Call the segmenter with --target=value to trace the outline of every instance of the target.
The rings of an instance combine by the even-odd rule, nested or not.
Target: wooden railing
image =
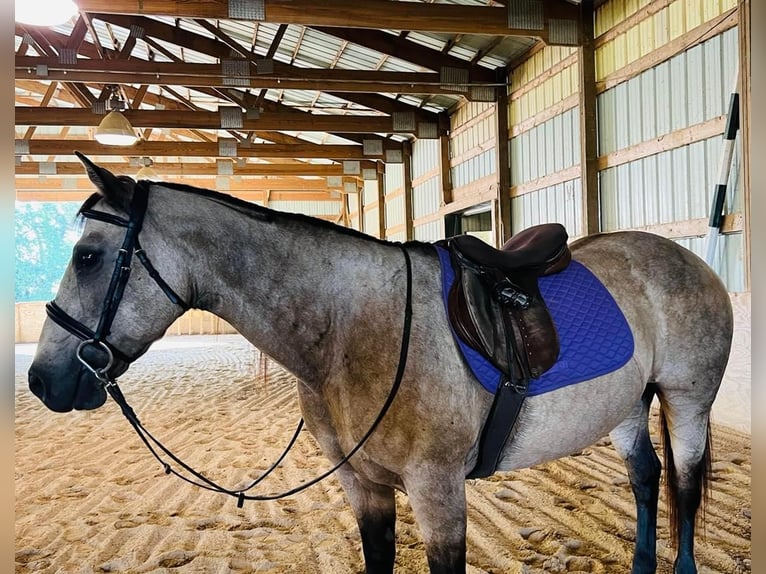
[[[199,310],[190,310],[171,325],[166,332],[166,335],[230,334],[238,332],[225,321],[208,312]],[[30,343],[37,342],[46,316],[43,302],[15,303],[15,343]]]

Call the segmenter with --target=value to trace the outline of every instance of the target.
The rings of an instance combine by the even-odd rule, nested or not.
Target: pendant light
[[[71,0],[15,0],[15,21],[21,24],[37,26],[52,26],[61,25],[67,22],[78,14],[79,10],[77,5]]]
[[[138,138],[132,126],[121,110],[125,109],[125,103],[117,95],[117,86],[109,86],[113,93],[112,97],[107,103],[110,110],[102,120],[95,131],[94,137],[100,143],[105,145],[126,146],[135,144]]]

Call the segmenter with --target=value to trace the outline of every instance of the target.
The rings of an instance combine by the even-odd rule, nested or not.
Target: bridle
[[[142,180],[136,184],[131,202],[129,219],[105,212],[92,209],[82,210],[81,214],[84,218],[93,219],[126,228],[125,236],[117,257],[96,330],[92,330],[66,313],[54,300],[46,304],[46,312],[53,321],[82,341],[77,349],[77,356],[81,363],[106,387],[114,383],[108,376],[116,357],[128,364],[137,358],[128,356],[110,343],[107,339],[131,272],[131,262],[134,254],[171,302],[179,306],[185,311],[191,308],[161,277],[140,245],[139,237],[148,203],[148,183]],[[107,355],[107,364],[102,367],[93,366],[84,356],[83,351],[90,346],[97,347]]]
[[[115,357],[129,365],[137,358],[125,354],[107,340],[130,275],[133,254],[137,258],[170,301],[186,311],[191,308],[161,277],[140,245],[139,236],[148,204],[149,182],[140,179],[135,185],[128,219],[93,209],[81,210],[81,216],[126,228],[125,236],[117,257],[96,329],[92,330],[68,314],[54,300],[46,304],[46,311],[51,320],[82,341],[76,351],[78,360],[92,373],[118,405],[122,412],[150,452],[162,465],[166,474],[173,474],[185,481],[202,488],[236,497],[238,507],[242,507],[245,500],[275,500],[295,494],[323,480],[349,461],[373,433],[388,411],[399,389],[405,370],[411,330],[412,308],[412,274],[410,257],[403,245],[399,245],[404,256],[406,268],[406,294],[402,340],[397,370],[391,390],[378,415],[369,429],[349,452],[329,470],[319,476],[296,487],[278,494],[250,495],[245,493],[258,484],[276,469],[294,444],[302,429],[304,422],[301,418],[291,439],[280,457],[260,476],[245,488],[231,489],[221,486],[187,464],[169,450],[145,428],[125,398],[115,379],[109,373],[113,366]],[[90,345],[104,352],[108,358],[105,366],[90,364],[83,351]],[[194,477],[190,477],[177,470],[162,458],[158,450]]]

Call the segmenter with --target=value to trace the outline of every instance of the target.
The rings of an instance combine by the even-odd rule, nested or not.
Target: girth
[[[487,477],[494,472],[501,452],[509,436],[527,392],[529,380],[540,376],[555,364],[559,353],[559,341],[555,326],[539,290],[538,277],[564,270],[572,259],[567,244],[568,235],[564,227],[556,222],[531,227],[515,234],[499,251],[473,236],[466,235],[450,238],[436,244],[449,250],[455,277],[447,299],[448,317],[455,333],[467,344],[487,359],[504,375],[480,439],[478,462],[468,478]]]

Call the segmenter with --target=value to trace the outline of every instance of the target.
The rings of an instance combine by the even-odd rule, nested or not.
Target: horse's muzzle
[[[105,403],[107,396],[106,392],[91,373],[82,370],[73,382],[68,385],[75,385],[71,392],[56,392],[55,388],[64,389],[66,384],[52,382],[50,378],[45,378],[37,372],[34,367],[29,370],[28,377],[28,382],[31,392],[42,401],[45,406],[55,412],[65,413],[74,409],[79,410],[90,410],[98,408]]]

